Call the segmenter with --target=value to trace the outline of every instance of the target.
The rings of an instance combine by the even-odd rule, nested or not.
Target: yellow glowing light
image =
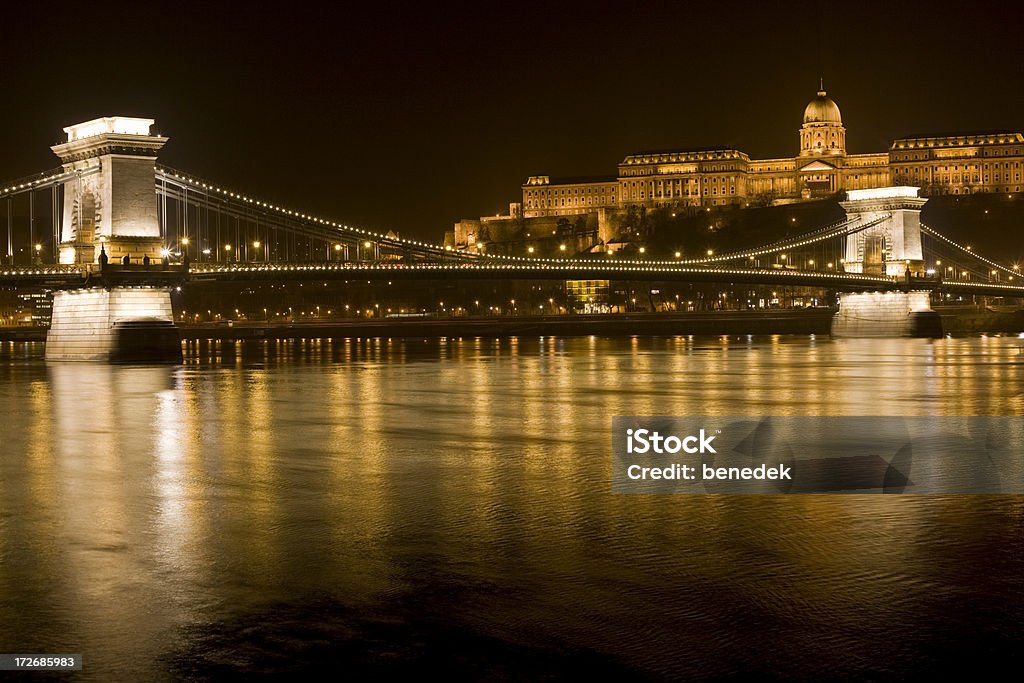
[[[373,244],[369,241],[365,241],[363,247],[369,249],[372,245]]]
[[[67,134],[69,142],[106,133],[134,135],[149,135],[151,126],[155,120],[129,117],[115,116],[100,118],[67,127],[63,129]]]
[[[528,246],[528,253],[534,253],[535,250],[534,247],[530,246],[529,248]]]
[[[224,250],[226,251],[230,251],[232,250],[232,246],[231,244],[227,244],[224,246]]]
[[[707,255],[710,256],[712,256],[714,252],[713,251],[712,249],[708,249],[707,251]]]
[[[188,237],[182,237],[181,239],[181,243],[186,246],[190,243],[190,241]]]
[[[257,249],[260,248],[261,244],[261,242],[257,240],[253,242],[253,247]]]
[[[908,186],[900,186],[896,187],[875,188],[862,190],[851,190],[847,192],[847,201],[899,198],[914,198],[918,197],[919,188]]]
[[[681,252],[677,251],[675,253],[675,257],[677,258],[681,258],[682,255]]]
[[[559,247],[560,251],[566,251],[566,247],[567,248],[565,244],[561,244]]]
[[[40,252],[42,249],[42,245],[37,243],[34,247],[36,252]]]

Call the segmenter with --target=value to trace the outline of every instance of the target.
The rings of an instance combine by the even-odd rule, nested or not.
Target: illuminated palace
[[[1018,132],[994,132],[905,137],[894,141],[887,152],[848,155],[840,109],[822,87],[804,109],[799,135],[799,153],[796,157],[757,160],[734,148],[708,148],[631,154],[621,161],[615,177],[561,179],[543,175],[530,176],[522,187],[522,201],[511,204],[509,215],[459,221],[447,238],[454,248],[484,249],[488,242],[523,238],[565,230],[567,216],[594,239],[576,241],[577,249],[614,239],[624,221],[615,219],[615,214],[658,209],[682,210],[715,206],[779,204],[830,196],[842,191],[898,185],[917,185],[925,196],[987,192],[1013,193],[1021,191],[1021,168],[1024,157],[1024,135]]]

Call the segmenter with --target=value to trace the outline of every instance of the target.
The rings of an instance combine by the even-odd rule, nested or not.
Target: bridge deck
[[[0,269],[0,284],[30,285],[66,288],[105,286],[164,286],[206,282],[304,280],[386,280],[411,279],[478,280],[483,279],[660,281],[817,287],[839,291],[888,291],[923,290],[972,295],[1024,297],[1024,286],[991,282],[946,281],[936,278],[894,278],[859,274],[797,270],[620,264],[597,262],[568,262],[476,263],[411,263],[389,262],[373,263],[217,264],[165,265],[108,265],[103,269],[95,265],[56,265]]]

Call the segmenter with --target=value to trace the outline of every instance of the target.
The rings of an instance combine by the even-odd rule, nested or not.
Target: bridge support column
[[[46,360],[71,360],[129,362],[182,362],[181,336],[173,322],[170,289],[163,287],[112,287],[59,291],[54,294],[51,325],[47,335],[45,354]]]
[[[943,333],[941,319],[938,313],[930,309],[930,293],[926,290],[905,292],[874,292],[839,294],[839,309],[832,321],[831,332],[833,337],[941,337]]]

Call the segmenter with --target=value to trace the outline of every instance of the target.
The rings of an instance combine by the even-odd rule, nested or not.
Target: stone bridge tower
[[[65,170],[76,175],[65,183],[60,252],[60,263],[97,263],[102,249],[112,263],[120,263],[126,254],[132,263],[138,263],[146,256],[155,261],[160,259],[162,246],[155,189],[155,163],[157,154],[168,138],[149,134],[154,120],[116,116],[101,118],[64,128],[68,141],[50,148],[60,159]]]
[[[919,187],[888,187],[867,190],[852,190],[847,193],[847,200],[840,203],[850,220],[861,219],[865,224],[889,215],[886,220],[868,229],[848,235],[845,252],[845,272],[903,277],[908,269],[913,273],[924,272],[920,224],[920,212],[927,200],[918,196]]]
[[[64,203],[59,253],[61,264],[102,265],[92,271],[91,285],[54,292],[51,325],[47,335],[46,356],[47,360],[181,360],[181,340],[173,321],[170,290],[162,262],[162,240],[158,218],[155,173],[156,155],[168,138],[149,134],[154,120],[116,116],[97,119],[65,128],[68,141],[51,148],[73,177],[64,183]],[[100,259],[105,252],[109,266]]]
[[[839,295],[839,309],[832,322],[832,336],[855,337],[942,336],[941,318],[930,306],[930,291],[923,289],[911,289],[908,275],[921,276],[925,271],[920,226],[920,211],[927,200],[918,197],[919,187],[885,187],[881,188],[849,191],[842,205],[851,221],[859,218],[865,223],[881,221],[872,227],[846,236],[844,271],[908,280],[907,291],[851,293]]]

